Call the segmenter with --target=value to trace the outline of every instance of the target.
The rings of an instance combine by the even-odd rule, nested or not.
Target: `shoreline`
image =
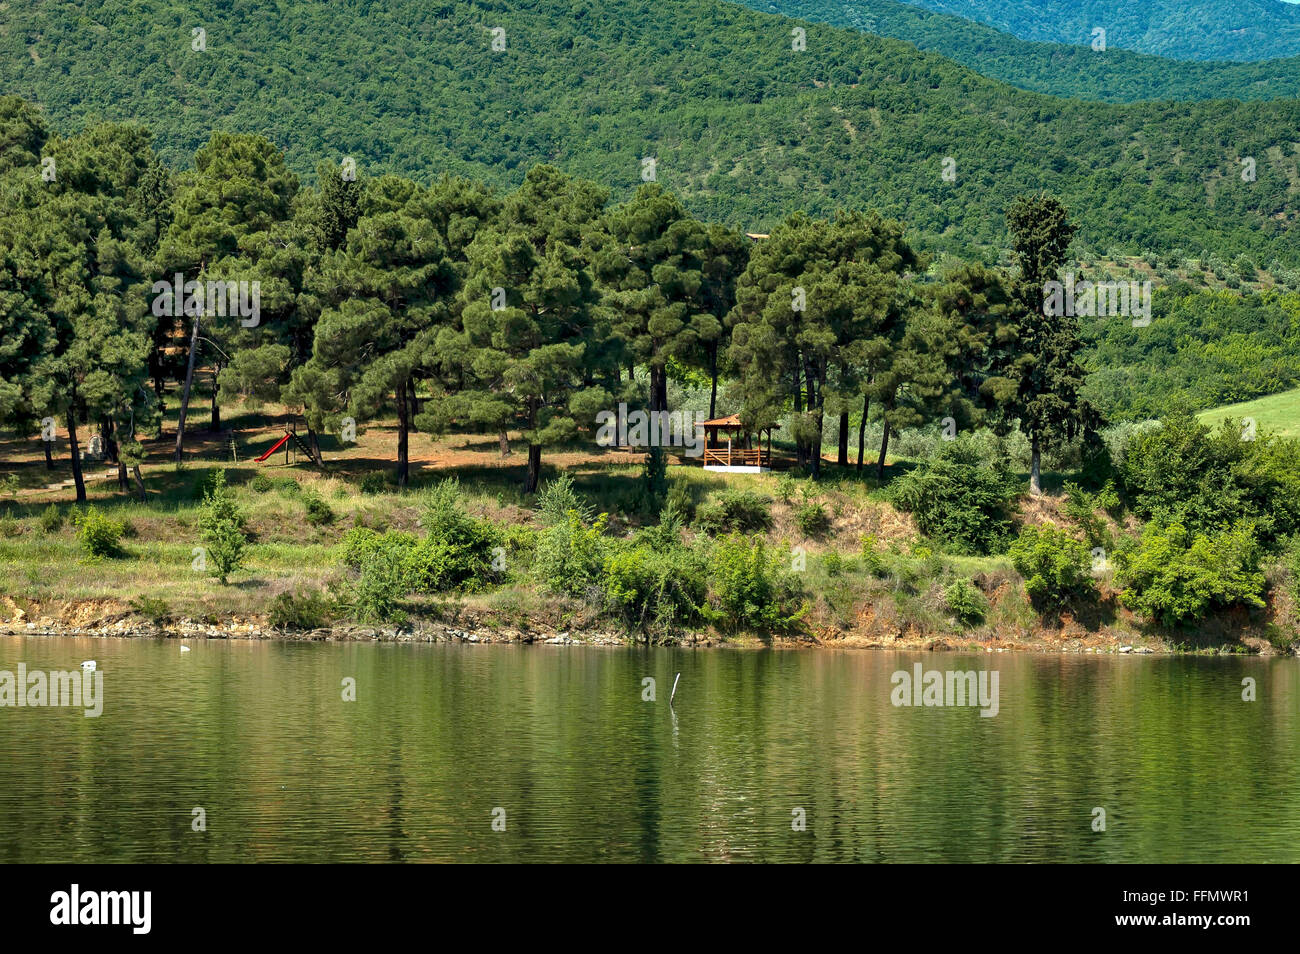
[[[0,624],[0,636],[40,636],[58,638],[189,639],[306,642],[462,643],[488,645],[538,645],[593,646],[632,648],[647,645],[641,640],[610,631],[524,630],[473,625],[466,628],[437,622],[405,627],[346,624],[309,631],[283,631],[246,621],[230,620],[217,624],[185,619],[164,625],[125,619],[76,625],[45,619],[37,621],[8,621]],[[1066,637],[1057,640],[936,636],[920,637],[820,639],[814,636],[765,638],[751,635],[725,638],[700,632],[650,644],[656,646],[699,649],[756,650],[760,649],[868,651],[1026,653],[1041,655],[1245,655],[1263,657],[1299,655],[1283,652],[1261,640],[1236,651],[1225,651],[1223,647],[1188,649]]]

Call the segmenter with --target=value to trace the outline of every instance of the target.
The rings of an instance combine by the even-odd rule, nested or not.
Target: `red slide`
[[[256,462],[263,462],[279,449],[289,440],[292,434],[286,433],[262,455],[256,458]]]

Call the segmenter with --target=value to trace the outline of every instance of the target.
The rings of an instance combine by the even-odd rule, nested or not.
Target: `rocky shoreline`
[[[641,644],[628,636],[612,632],[543,631],[479,627],[467,629],[440,623],[424,623],[407,627],[342,624],[326,629],[298,632],[273,629],[254,621],[233,619],[219,624],[186,619],[159,625],[131,618],[76,626],[44,618],[40,620],[0,623],[0,636],[40,636],[59,637],[245,640],[305,642],[362,642],[504,644],[627,647]],[[894,639],[862,641],[777,638],[769,641],[751,637],[724,639],[704,634],[686,634],[667,644],[688,648],[828,648],[952,652],[956,651],[1025,652],[1045,654],[1174,655],[1178,650],[1121,644],[1093,646],[1074,639],[1054,644],[962,639]],[[1251,646],[1253,653],[1269,655],[1267,650]]]

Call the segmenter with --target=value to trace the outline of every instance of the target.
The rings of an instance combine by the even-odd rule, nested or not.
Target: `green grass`
[[[1300,388],[1254,400],[1220,407],[1202,412],[1197,415],[1200,421],[1213,425],[1221,423],[1226,416],[1236,419],[1249,418],[1254,420],[1258,431],[1269,431],[1285,437],[1300,437]]]

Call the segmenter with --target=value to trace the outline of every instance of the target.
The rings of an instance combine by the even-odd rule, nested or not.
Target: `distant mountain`
[[[1246,61],[1300,55],[1300,6],[1277,0],[905,0],[915,5],[968,18],[1028,40],[1089,45],[1095,28],[1105,29],[1107,46],[1181,59]]]
[[[1300,56],[1256,62],[1188,62],[1110,47],[1100,53],[1087,46],[1027,41],[961,17],[932,12],[895,0],[855,0],[851,5],[840,0],[735,0],[751,9],[861,30],[898,39],[950,58],[981,73],[1025,89],[1061,96],[1113,102],[1149,100],[1264,99],[1300,98]]]
[[[263,134],[284,149],[293,168],[308,177],[318,162],[352,156],[365,176],[392,171],[428,180],[445,172],[471,175],[503,188],[518,185],[529,166],[546,161],[606,185],[620,199],[640,185],[646,158],[654,158],[657,179],[700,216],[762,233],[795,209],[826,216],[841,208],[874,208],[905,223],[926,248],[993,257],[1006,245],[1005,211],[1014,196],[1042,188],[1062,196],[1081,226],[1079,245],[1103,251],[1173,250],[1300,266],[1300,146],[1300,101],[1109,104],[1055,98],[1016,89],[896,40],[769,15],[717,0],[119,0],[26,0],[9,4],[0,20],[0,89],[41,103],[54,130],[68,132],[95,118],[139,121],[151,128],[163,159],[184,168],[215,129]],[[197,52],[193,30],[206,29],[206,49]],[[807,30],[807,50],[796,50],[797,30]]]

